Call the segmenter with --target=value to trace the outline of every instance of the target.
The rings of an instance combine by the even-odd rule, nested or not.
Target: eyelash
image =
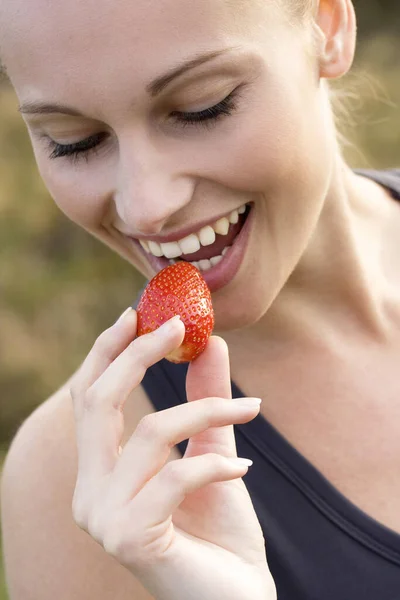
[[[202,111],[196,112],[180,112],[174,111],[171,114],[178,123],[185,128],[189,126],[200,126],[208,128],[216,124],[218,120],[226,116],[230,116],[236,108],[236,103],[237,89],[235,89],[225,98],[217,104]],[[52,159],[66,157],[74,163],[81,159],[88,161],[89,156],[96,153],[101,142],[109,135],[105,133],[98,133],[78,142],[71,144],[60,144],[48,138],[47,139],[51,152],[49,156]]]

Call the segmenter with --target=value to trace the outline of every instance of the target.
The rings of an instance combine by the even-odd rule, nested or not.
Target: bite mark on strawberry
[[[214,326],[214,313],[212,305],[210,290],[198,269],[186,261],[180,261],[161,270],[149,283],[145,289],[137,307],[137,335],[140,336],[153,331],[175,315],[179,315],[185,326],[185,336],[182,345],[165,358],[174,363],[190,362],[199,356],[205,348]]]

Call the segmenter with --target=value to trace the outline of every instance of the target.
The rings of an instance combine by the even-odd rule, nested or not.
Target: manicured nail
[[[234,400],[239,403],[243,406],[255,407],[260,406],[260,405],[262,401],[260,398],[246,397],[244,398],[238,398]]]
[[[181,320],[179,315],[176,315],[170,319],[154,331],[161,336],[168,335],[169,335],[172,330],[176,327],[176,321]]]
[[[132,311],[132,307],[128,307],[120,316],[117,320],[116,323],[118,323],[124,319],[126,315],[127,315]]]
[[[253,465],[253,461],[251,459],[236,457],[232,457],[234,458],[230,458],[230,460],[239,466],[244,466],[249,467]]]

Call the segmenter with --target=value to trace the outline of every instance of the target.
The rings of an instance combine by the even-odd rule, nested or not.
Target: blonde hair
[[[317,4],[317,0],[275,0],[295,21],[299,22],[303,22],[308,19],[314,14],[314,10]]]

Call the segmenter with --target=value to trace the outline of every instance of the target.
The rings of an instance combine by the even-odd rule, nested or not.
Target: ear
[[[353,5],[351,0],[320,0],[318,10],[314,20],[318,30],[319,62],[319,73],[320,77],[329,79],[338,78],[346,74],[353,62],[355,50],[356,38],[356,19]]]

